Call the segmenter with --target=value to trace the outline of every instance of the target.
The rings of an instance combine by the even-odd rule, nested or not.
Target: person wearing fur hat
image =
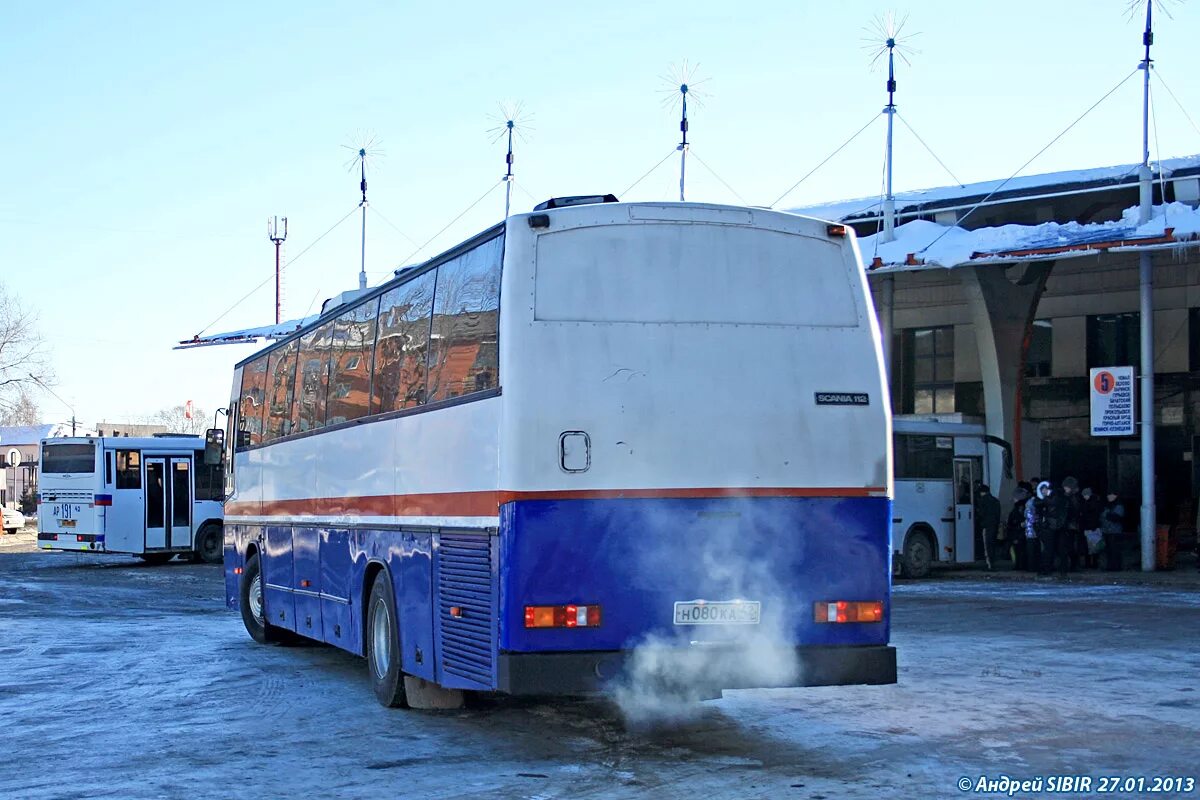
[[[1041,544],[1041,575],[1049,576],[1058,561],[1059,574],[1065,576],[1069,563],[1069,551],[1063,546],[1067,544],[1066,527],[1068,512],[1068,503],[1062,492],[1055,492],[1048,481],[1043,481],[1038,486],[1036,512],[1036,532]]]

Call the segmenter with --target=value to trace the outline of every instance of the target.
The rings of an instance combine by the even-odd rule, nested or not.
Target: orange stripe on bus
[[[797,488],[791,487],[612,489],[528,491],[485,491],[280,500],[258,502],[240,501],[228,504],[224,511],[228,515],[301,516],[495,516],[501,506],[513,501],[610,499],[673,499],[763,497],[859,497],[878,496],[885,492],[884,487]]]

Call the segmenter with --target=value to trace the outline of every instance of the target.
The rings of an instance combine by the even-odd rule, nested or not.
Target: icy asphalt
[[[602,701],[498,701],[471,710],[433,713],[383,709],[375,703],[361,660],[327,647],[262,647],[248,639],[237,616],[223,608],[220,568],[188,564],[148,567],[130,558],[39,553],[0,547],[0,797],[7,798],[559,798],[797,798],[966,797],[956,786],[960,777],[1060,775],[1200,775],[1200,597],[1192,590],[1028,582],[937,581],[896,586],[892,634],[901,664],[899,685],[735,692],[709,703],[695,720],[650,731],[627,731],[618,712]]]

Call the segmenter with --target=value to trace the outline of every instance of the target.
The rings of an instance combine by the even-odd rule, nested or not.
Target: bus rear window
[[[95,472],[95,446],[92,442],[82,444],[47,444],[42,449],[42,470],[43,474],[91,473]]]

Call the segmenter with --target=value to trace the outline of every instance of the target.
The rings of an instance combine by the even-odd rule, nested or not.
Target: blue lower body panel
[[[499,531],[424,531],[225,525],[227,605],[239,607],[237,567],[245,565],[248,549],[257,549],[263,562],[268,622],[362,655],[363,601],[377,575],[387,574],[395,594],[404,671],[449,688],[507,691],[516,694],[553,694],[603,689],[649,653],[699,659],[717,687],[895,682],[895,651],[887,646],[890,620],[891,503],[885,498],[707,498],[699,499],[518,500],[502,506]],[[757,601],[761,611],[758,625],[674,624],[676,602]],[[602,621],[597,627],[525,628],[525,605],[600,605]],[[879,622],[834,624],[814,621],[814,602],[881,601],[884,614]],[[737,670],[737,665],[778,662],[792,665],[791,671]]]

